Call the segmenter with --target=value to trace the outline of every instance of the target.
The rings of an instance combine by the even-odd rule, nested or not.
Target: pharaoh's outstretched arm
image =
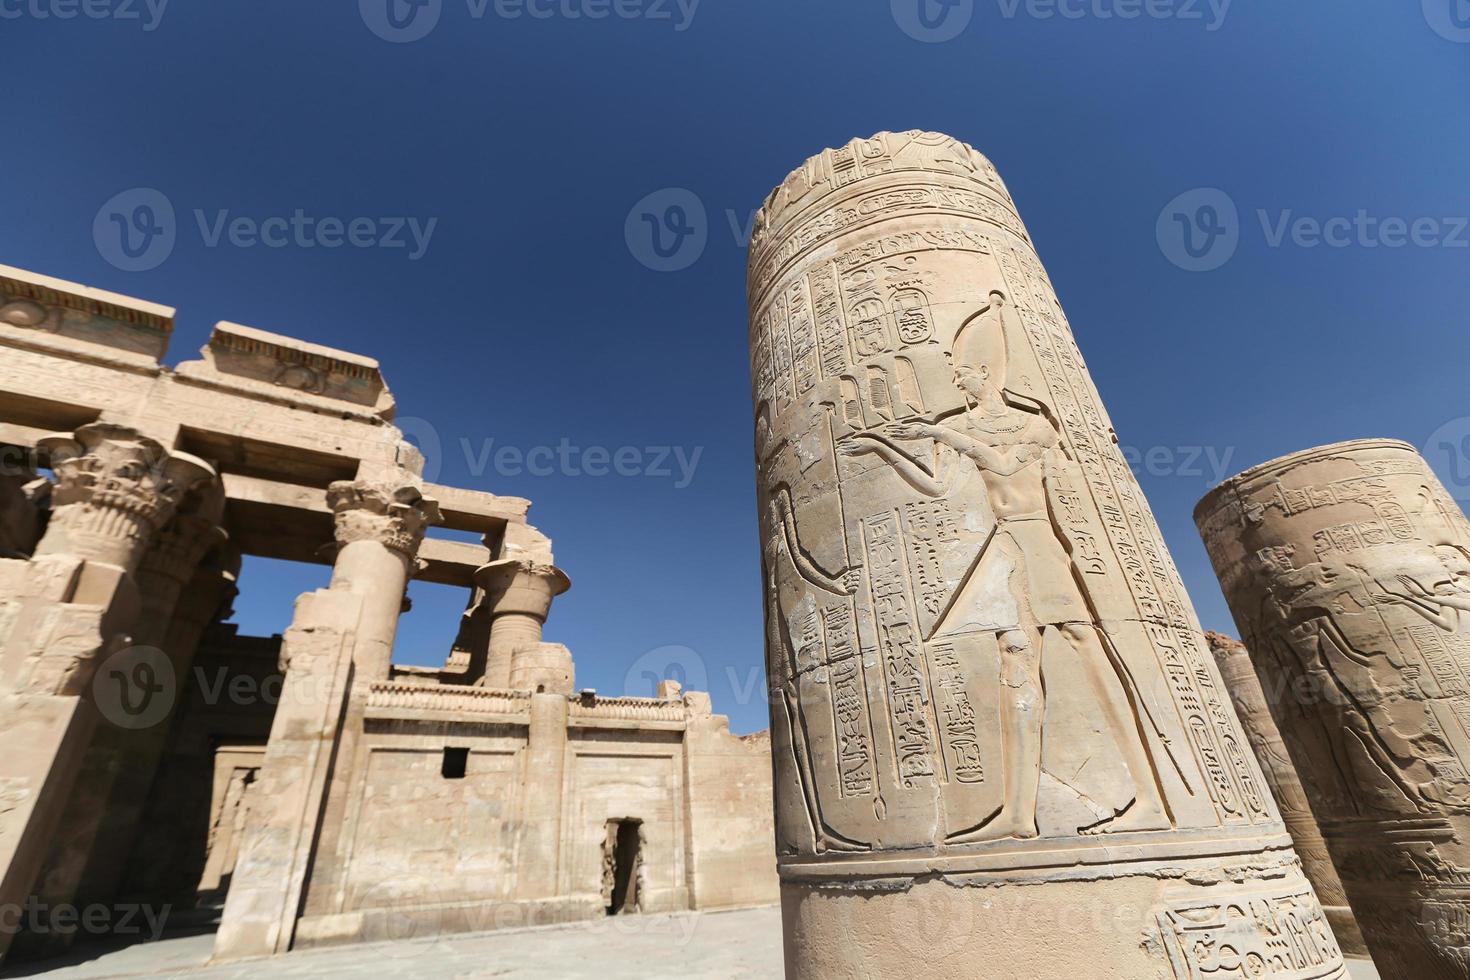
[[[1382,582],[1377,582],[1378,587],[1383,591],[1377,594],[1370,592],[1370,597],[1378,601],[1387,601],[1406,606],[1432,623],[1447,631],[1454,631],[1457,625],[1454,618],[1444,613],[1443,606],[1450,604],[1441,602],[1439,597],[1423,598],[1393,589]]]
[[[919,492],[931,497],[943,496],[949,488],[918,461],[882,438],[866,433],[859,433],[842,449],[846,455],[857,456],[872,452],[894,467],[901,477]]]

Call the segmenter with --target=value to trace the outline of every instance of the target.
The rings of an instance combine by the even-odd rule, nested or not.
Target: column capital
[[[335,516],[335,536],[338,547],[365,540],[376,541],[410,561],[414,561],[428,527],[440,522],[441,517],[437,500],[424,496],[419,486],[406,482],[402,483],[359,480],[334,482],[327,490],[327,500]]]
[[[494,617],[510,612],[528,614],[544,621],[549,612],[552,599],[568,591],[571,586],[570,578],[560,569],[551,564],[526,558],[510,558],[490,563],[478,569],[474,577],[475,582],[485,593],[484,601]]]
[[[92,423],[71,434],[55,434],[41,438],[37,446],[48,455],[56,480],[52,495],[52,519],[36,554],[68,554],[135,570],[155,535],[171,520],[181,502],[192,491],[218,477],[209,463],[185,452],[172,450],[126,426],[109,423]]]

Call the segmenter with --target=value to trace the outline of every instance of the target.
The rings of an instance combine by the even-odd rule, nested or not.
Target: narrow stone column
[[[1247,650],[1242,643],[1219,633],[1207,632],[1206,636],[1232,700],[1303,863],[1304,870],[1317,893],[1345,955],[1366,959],[1370,955],[1312,811],[1305,791],[1272,715],[1266,694],[1254,670]]]
[[[484,592],[491,617],[488,664],[483,686],[494,688],[512,688],[514,677],[533,690],[544,672],[535,669],[535,661],[545,656],[533,648],[541,644],[544,625],[554,598],[570,589],[570,580],[561,570],[550,564],[519,558],[512,558],[490,563],[476,571],[475,582]],[[516,650],[526,650],[518,665]]]
[[[338,549],[330,589],[350,591],[364,599],[363,618],[357,623],[357,651],[355,655],[359,675],[372,680],[388,679],[394,641],[403,608],[408,581],[417,569],[417,553],[427,528],[440,520],[437,502],[423,496],[417,486],[347,481],[332,484],[327,496],[335,516]]]
[[[38,505],[49,495],[49,483],[31,468],[29,455],[18,447],[0,445],[0,558],[25,558],[31,554],[41,535],[41,513]]]
[[[0,560],[0,729],[15,734],[0,761],[0,909],[18,908],[32,895],[36,877],[74,785],[96,723],[96,708],[85,694],[100,663],[127,648],[141,608],[133,575],[158,531],[170,521],[181,499],[216,476],[210,466],[189,454],[174,452],[124,426],[99,423],[80,428],[75,434],[45,437],[40,445],[56,476],[51,520],[32,561]],[[104,681],[126,684],[136,677],[132,660],[119,663]],[[122,699],[141,698],[144,709],[157,692],[151,684],[144,690],[123,692]],[[15,923],[0,923],[0,954],[8,949]]]
[[[342,789],[350,775],[334,770],[334,758],[351,759],[357,744],[353,734],[360,730],[361,703],[370,682],[389,677],[393,643],[407,585],[426,528],[439,520],[438,505],[407,478],[402,483],[342,482],[331,485],[327,496],[335,515],[337,554],[330,588],[301,596],[281,650],[286,674],[261,771],[260,806],[251,808],[213,953],[217,960],[269,955],[290,949],[314,860],[326,860],[325,879],[340,874],[332,845],[322,834],[339,832]]]
[[[1238,975],[1301,979],[1345,976],[1341,955],[1228,700],[1183,586],[1116,440],[1045,272],[993,166],[972,148],[938,133],[883,134],[814,156],[773,193],[756,219],[749,269],[750,333],[775,774],[775,800],[788,978],[901,977],[1129,980]]]
[[[564,695],[542,693],[533,695],[527,736],[528,740],[520,769],[521,787],[518,803],[521,831],[516,863],[515,897],[526,902],[567,894],[560,886],[564,781],[567,750],[569,701]]]
[[[1362,440],[1307,450],[1258,466],[1227,481],[1202,500],[1194,516],[1262,684],[1283,694],[1269,702],[1374,960],[1385,980],[1470,977],[1470,624],[1470,524],[1411,445],[1389,440]]]

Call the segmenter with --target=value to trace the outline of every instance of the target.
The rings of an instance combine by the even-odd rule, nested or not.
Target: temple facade
[[[166,368],[172,309],[0,266],[0,722],[8,749],[0,759],[0,947],[11,959],[50,954],[70,936],[26,929],[26,908],[148,903],[180,921],[218,922],[215,959],[266,955],[314,945],[532,925],[617,914],[769,904],[777,900],[769,737],[732,735],[706,695],[664,681],[654,697],[605,697],[577,687],[572,653],[541,635],[554,600],[571,586],[546,537],[527,521],[529,501],[425,482],[422,457],[393,425],[394,403],[377,361],[232,323],[217,324],[200,359]],[[228,622],[245,555],[331,566],[330,585],[301,596],[284,636],[246,637]],[[462,587],[467,607],[443,667],[411,667],[392,662],[409,580]]]

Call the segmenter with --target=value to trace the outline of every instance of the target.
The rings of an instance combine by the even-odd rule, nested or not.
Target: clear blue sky
[[[982,0],[920,11],[908,0],[758,0],[658,0],[536,0],[537,18],[507,0],[432,0],[422,10],[384,0],[172,0],[159,15],[142,0],[86,0],[100,17],[61,18],[70,0],[0,0],[6,151],[0,155],[0,261],[165,303],[180,309],[171,362],[193,357],[215,320],[228,319],[379,357],[416,436],[437,435],[439,481],[529,498],[575,588],[555,609],[547,637],[572,646],[583,686],[646,694],[643,666],[690,658],[740,732],[766,724],[756,675],[762,643],[744,300],[744,247],[736,232],[770,189],[811,152],[883,129],[941,129],[974,144],[996,162],[1021,206],[1125,445],[1137,449],[1142,483],[1208,628],[1232,625],[1189,518],[1193,503],[1220,477],[1276,455],[1338,439],[1389,434],[1432,447],[1431,460],[1459,497],[1470,496],[1470,458],[1437,447],[1470,437],[1470,231],[1470,4],[1463,0],[1238,0],[1223,10],[1203,0],[1064,0],[1065,18],[1044,1]],[[438,218],[421,256],[409,247],[269,247],[211,237],[220,220],[295,215],[372,220],[362,239],[391,231],[390,217]],[[678,476],[537,476],[495,464],[495,448],[559,447],[564,439],[578,447],[678,447],[698,464],[687,487]],[[112,196],[139,187],[159,190],[176,211],[173,252],[146,272],[94,236],[94,218]],[[666,273],[628,216],[640,198],[667,188],[687,188],[704,208],[705,250],[685,269]],[[238,618],[251,631],[283,630],[296,593],[324,582],[324,569],[249,566]],[[398,656],[404,663],[442,662],[464,600],[450,590],[416,585]],[[1218,196],[1171,199],[1200,187],[1224,190],[1237,215],[1232,236]],[[1335,245],[1317,244],[1302,217],[1327,223]]]

